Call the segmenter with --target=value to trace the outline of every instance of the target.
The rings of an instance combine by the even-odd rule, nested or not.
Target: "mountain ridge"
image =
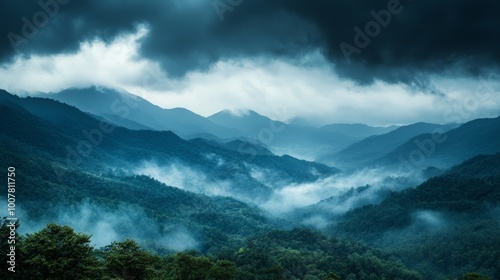
[[[414,124],[399,127],[385,134],[371,136],[353,144],[345,149],[333,154],[324,155],[318,159],[318,161],[335,165],[338,165],[350,169],[364,167],[372,161],[380,157],[382,157],[396,149],[412,138],[419,135],[430,132],[439,131],[445,132],[454,127],[455,124],[442,125],[419,122]]]
[[[112,126],[61,102],[48,99],[27,97],[16,99],[19,107],[26,106],[29,110],[20,110],[11,113],[12,109],[2,111],[2,124],[7,128],[2,133],[18,141],[27,143],[43,151],[46,147],[50,147],[50,152],[58,155],[61,161],[65,161],[71,165],[83,165],[93,170],[119,169],[137,169],[137,163],[154,163],[159,171],[171,168],[183,170],[195,177],[206,178],[204,184],[225,185],[227,193],[246,201],[252,201],[259,197],[263,200],[271,191],[270,182],[256,180],[253,175],[254,169],[263,170],[284,177],[291,182],[307,182],[338,173],[338,169],[289,157],[280,157],[268,153],[251,155],[223,146],[185,140],[170,131],[131,130]],[[199,189],[199,183],[186,178],[181,182],[185,187],[202,192],[211,190]],[[48,136],[47,141],[39,141],[26,135],[41,128],[39,139]],[[15,129],[9,123],[13,124],[16,117],[19,129]],[[232,183],[229,185],[224,182],[230,179]],[[0,105],[5,106],[4,102],[0,101]]]
[[[220,126],[193,112],[183,108],[164,109],[140,97],[124,91],[120,91],[112,89],[91,87],[93,88],[78,89],[74,88],[65,90],[58,93],[53,93],[49,95],[50,98],[67,103],[89,113],[102,117],[111,122],[130,129],[170,130],[184,138],[189,138],[192,134],[201,133],[209,133],[221,138],[236,137],[240,133],[233,129],[229,129]]]

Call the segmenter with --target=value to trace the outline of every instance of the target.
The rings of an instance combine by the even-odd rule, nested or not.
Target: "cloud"
[[[456,109],[460,107],[461,122],[481,117],[496,117],[500,106],[500,83],[497,75],[493,74],[478,79],[466,73],[449,70],[426,75],[425,87],[415,86],[410,83],[394,83],[378,79],[367,86],[346,78],[340,69],[332,66],[331,58],[322,50],[315,48],[305,48],[298,57],[280,55],[270,56],[266,53],[256,53],[252,55],[226,56],[210,63],[202,68],[194,67],[182,77],[173,77],[160,60],[155,60],[153,56],[144,55],[143,49],[154,32],[154,26],[147,23],[135,23],[130,28],[111,36],[90,36],[79,42],[71,51],[54,53],[36,52],[29,55],[19,55],[0,66],[0,87],[12,92],[22,94],[37,92],[55,92],[72,87],[101,86],[124,89],[165,108],[183,107],[205,116],[213,114],[224,109],[240,112],[251,109],[275,119],[286,121],[298,117],[315,124],[340,123],[364,123],[373,125],[406,124],[422,121],[437,123],[449,122],[447,115],[450,108]],[[475,95],[482,84],[487,84],[487,93],[476,99],[474,108],[463,102]],[[250,8],[242,4],[238,9]],[[190,7],[179,6],[182,11]]]
[[[27,21],[35,25],[36,32],[25,43],[17,45],[17,50],[28,57],[35,54],[40,55],[69,54],[78,50],[82,42],[98,39],[108,43],[123,34],[132,32],[138,24],[146,24],[151,32],[142,39],[139,55],[146,59],[159,62],[163,71],[174,77],[181,77],[193,71],[204,71],[220,61],[260,58],[299,60],[312,51],[319,51],[327,57],[330,66],[335,68],[341,77],[346,77],[362,84],[372,83],[381,80],[392,84],[401,82],[418,87],[428,87],[428,74],[442,74],[452,69],[476,76],[499,65],[500,55],[497,51],[500,46],[500,19],[495,13],[500,7],[499,1],[487,0],[480,3],[464,0],[427,1],[393,0],[359,1],[338,1],[318,0],[313,3],[305,0],[261,0],[243,1],[226,12],[222,22],[212,1],[91,1],[43,0],[39,3],[58,5],[56,9],[43,7],[35,1],[22,0],[18,1],[8,1],[0,12],[0,34],[5,34],[0,41],[0,58],[8,62],[16,53],[7,34],[23,36],[23,28]],[[372,21],[372,36],[368,45],[347,60],[340,46],[343,42],[355,46],[356,27],[366,33],[366,28]],[[372,12],[387,11],[392,4],[399,12],[391,14],[391,18],[376,29],[377,22]]]
[[[13,92],[57,92],[72,87],[86,87],[94,85],[117,88],[125,88],[132,85],[144,85],[149,73],[161,73],[160,67],[156,63],[143,59],[138,56],[139,39],[143,37],[149,32],[145,26],[137,26],[135,32],[122,35],[107,43],[101,40],[83,41],[76,52],[47,55],[33,55],[29,57],[18,56],[7,66],[0,68],[0,76],[4,79],[0,80],[0,87]]]
[[[314,123],[325,124],[334,122],[345,123],[364,123],[373,125],[406,124],[422,121],[434,123],[445,123],[451,121],[446,118],[446,114],[451,108],[467,110],[461,122],[480,117],[497,117],[500,101],[500,83],[496,75],[491,75],[483,79],[461,76],[446,78],[436,75],[430,77],[430,83],[438,94],[431,94],[424,90],[413,90],[402,84],[390,84],[380,81],[367,86],[358,85],[354,82],[340,78],[337,73],[328,66],[324,57],[318,52],[310,53],[300,64],[285,60],[272,60],[260,59],[218,62],[207,72],[193,72],[177,82],[170,90],[160,89],[145,89],[139,86],[126,89],[163,107],[186,107],[206,117],[225,108],[237,112],[249,108],[259,113],[281,121],[288,121],[296,116]],[[473,108],[463,102],[474,97],[475,104]],[[315,60],[314,66],[308,63]]]

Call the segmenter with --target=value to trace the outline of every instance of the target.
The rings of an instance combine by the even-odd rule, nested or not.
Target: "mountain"
[[[276,131],[287,124],[277,121],[275,122],[269,118],[261,115],[254,111],[250,110],[243,112],[239,113],[235,113],[228,110],[223,110],[206,118],[213,122],[226,127],[235,128],[241,129],[245,134],[250,135],[256,135],[264,128],[269,128],[270,125],[274,125],[277,127]]]
[[[102,246],[131,237],[148,249],[166,256],[174,251],[196,250],[206,255],[197,257],[192,251],[164,258],[165,276],[182,262],[192,271],[190,261],[196,260],[198,264],[229,260],[241,271],[240,278],[339,279],[435,279],[456,278],[472,271],[498,279],[500,205],[499,154],[478,156],[450,170],[431,167],[424,170],[427,176],[437,175],[414,188],[410,180],[391,173],[370,172],[344,173],[335,168],[285,155],[275,156],[268,147],[285,140],[277,136],[287,130],[304,133],[318,133],[316,128],[285,124],[281,131],[278,123],[268,123],[266,128],[258,127],[271,120],[254,113],[249,123],[258,123],[252,129],[258,136],[232,140],[218,138],[185,140],[171,131],[133,130],[118,126],[95,114],[83,112],[73,106],[47,98],[21,98],[0,90],[0,168],[6,169],[11,166],[16,167],[16,199],[21,226],[20,234],[38,231],[53,221],[92,235],[92,243]],[[432,150],[440,161],[449,157],[449,151],[440,147],[448,145],[460,156],[495,150],[498,144],[498,119],[484,119],[471,122],[441,134],[421,134],[398,147],[411,152],[405,145],[419,140],[422,154]],[[282,208],[293,214],[294,209],[305,208],[296,213],[305,225],[320,227],[330,237],[305,229],[282,231],[300,224],[284,215],[275,214]],[[298,144],[319,142],[311,137],[287,135]],[[390,153],[376,159],[393,169]],[[266,133],[270,140],[267,145],[254,140]],[[6,233],[5,223],[0,224],[1,231]],[[433,149],[428,139],[435,141]]]
[[[500,221],[499,217],[500,205],[500,153],[488,156],[482,155],[466,161],[440,176],[429,179],[420,185],[391,195],[380,203],[351,210],[340,219],[333,222],[330,228],[336,234],[363,240],[369,244],[392,251],[409,266],[422,272],[424,279],[442,279],[446,277],[454,278],[469,271],[478,271],[495,279],[499,279],[500,273]],[[478,122],[466,126],[469,130],[472,125],[478,126]],[[485,120],[477,120],[481,123]]]
[[[245,133],[244,136],[248,139],[247,141],[260,143],[267,147],[275,154],[286,154],[305,159],[311,160],[328,150],[339,150],[360,139],[348,136],[337,132],[305,125],[288,124],[279,121],[275,121],[256,112],[251,110],[238,114],[225,110],[208,117],[213,122],[223,126],[241,130]]]
[[[255,206],[270,197],[274,191],[287,184],[310,183],[339,172],[334,168],[285,156],[276,156],[269,153],[249,154],[234,151],[234,146],[240,142],[230,143],[225,147],[206,143],[196,140],[185,140],[168,131],[131,130],[114,126],[68,105],[51,99],[39,98],[21,98],[0,91],[0,167],[16,166],[19,187],[16,194],[24,198],[19,204],[22,209],[23,229],[34,230],[51,221],[70,223],[81,230],[91,231],[97,240],[109,240],[109,236],[123,238],[130,234],[143,243],[149,240],[158,246],[170,235],[181,244],[167,245],[177,248],[187,242],[204,253],[224,247],[238,248],[244,238],[275,227],[274,222],[265,217],[264,212]],[[108,234],[102,235],[103,228]]]
[[[320,127],[320,129],[325,131],[332,132],[340,133],[347,136],[361,139],[376,135],[386,134],[398,128],[398,126],[378,127],[369,126],[365,124],[342,124],[331,124]]]
[[[390,132],[381,135],[377,135],[369,137],[353,144],[339,152],[327,154],[317,158],[318,161],[348,169],[355,169],[362,168],[375,159],[382,157],[391,152],[406,142],[413,137],[426,133],[431,133],[436,131],[445,132],[451,129],[456,125],[451,124],[447,125],[442,125],[426,123],[417,123],[410,125],[400,127]]]
[[[199,141],[215,146],[224,148],[229,150],[238,152],[242,154],[247,154],[251,156],[258,155],[274,155],[271,151],[264,146],[257,143],[252,143],[238,139],[227,142],[220,140],[211,140],[204,138],[197,138],[190,140],[192,142]]]
[[[171,131],[185,139],[203,138],[226,143],[235,140],[245,141],[268,148],[274,153],[280,155],[288,154],[303,159],[312,160],[323,154],[336,152],[361,139],[365,136],[385,132],[394,128],[376,128],[358,124],[352,125],[335,124],[319,128],[308,125],[288,124],[272,120],[253,111],[248,111],[238,115],[226,110],[206,118],[183,108],[163,109],[151,103],[144,99],[124,91],[97,87],[90,88],[80,89],[73,88],[56,93],[42,95],[75,107],[96,117],[119,126],[134,130],[148,130]]]
[[[481,154],[490,155],[500,152],[500,121],[500,117],[489,119],[479,119],[468,122],[456,128],[443,133],[435,134],[425,134],[419,135],[410,139],[405,143],[390,153],[381,158],[374,161],[374,164],[388,166],[401,166],[406,169],[422,169],[430,166],[434,166],[440,168],[447,168],[473,157]]]
[[[344,277],[365,277],[367,272],[374,277],[401,277],[407,279],[421,279],[417,272],[408,269],[390,255],[352,241],[332,238],[302,228],[291,231],[276,230],[278,226],[286,224],[269,218],[258,208],[228,196],[251,197],[253,202],[280,186],[268,180],[259,181],[253,177],[253,172],[268,173],[276,177],[276,182],[311,183],[326,176],[337,174],[338,170],[330,167],[285,156],[276,156],[264,150],[251,156],[233,149],[237,146],[249,143],[236,140],[223,145],[202,139],[185,140],[169,131],[131,130],[114,126],[68,105],[51,99],[35,98],[20,98],[0,91],[0,168],[15,166],[19,215],[22,232],[40,234],[48,223],[57,222],[91,235],[92,246],[101,247],[95,254],[109,251],[111,242],[132,238],[148,249],[164,256],[158,263],[163,264],[160,279],[169,278],[174,270],[171,261],[176,258],[175,268],[183,267],[187,272],[202,271],[201,275],[214,272],[207,264],[208,257],[189,257],[195,250],[208,256],[222,267],[227,269],[228,260],[235,262],[243,277],[277,278],[281,276],[292,279],[319,279],[334,271]],[[161,176],[145,176],[134,171],[144,160],[158,166],[156,171],[167,175],[198,177],[194,183],[199,188],[197,192],[189,186],[180,187],[162,182]],[[44,250],[32,254],[24,253],[25,259],[38,259],[49,254]],[[204,195],[210,190],[202,188],[225,189],[227,193]],[[24,234],[15,246],[23,247],[27,239]],[[352,272],[350,267],[362,264],[365,269]],[[142,254],[136,250],[131,250],[129,256]],[[55,243],[57,236],[49,235],[48,239]],[[37,267],[25,266],[33,274]],[[174,255],[173,251],[188,251]],[[148,269],[160,269],[157,264]],[[140,265],[146,266],[142,258]],[[0,228],[4,231],[6,222]],[[47,266],[53,262],[45,261]],[[108,270],[99,268],[103,273]]]
[[[241,134],[237,129],[229,129],[216,124],[203,117],[183,108],[165,109],[159,107],[142,98],[129,93],[125,91],[121,91],[105,88],[90,87],[92,88],[80,89],[73,88],[48,95],[51,98],[76,107],[83,111],[99,117],[107,121],[126,128],[137,130],[145,129],[158,130],[169,130],[184,138],[190,138],[194,135],[201,133],[209,134],[223,138],[235,137]]]
[[[25,143],[19,142],[4,134],[0,134],[2,149],[0,153],[0,167],[16,166],[16,180],[23,185],[16,189],[16,196],[23,198],[18,207],[22,207],[21,228],[23,232],[35,229],[49,222],[69,223],[95,236],[94,242],[100,245],[111,236],[122,239],[134,236],[142,243],[149,242],[156,244],[161,241],[163,235],[167,236],[179,229],[196,240],[197,245],[187,243],[164,245],[169,248],[196,248],[204,252],[213,247],[236,246],[241,238],[273,228],[272,224],[260,210],[228,197],[211,197],[186,191],[163,184],[149,177],[136,175],[118,175],[111,170],[104,172],[96,172],[82,165],[71,166],[55,155],[39,149]],[[171,242],[189,242],[190,237],[181,240]],[[220,236],[226,236],[226,241],[219,241]]]
[[[338,173],[337,169],[316,163],[300,160],[287,156],[275,156],[269,153],[250,154],[234,150],[234,143],[227,143],[223,145],[214,145],[200,141],[187,141],[168,131],[150,131],[144,130],[136,131],[113,126],[82,112],[75,108],[51,99],[37,98],[17,98],[4,93],[0,97],[2,108],[2,127],[6,128],[1,133],[6,137],[57,157],[61,161],[68,167],[81,166],[97,172],[106,172],[110,169],[117,171],[123,170],[126,174],[142,174],[149,175],[183,189],[211,195],[218,194],[235,197],[241,200],[256,203],[267,198],[276,186],[285,186],[285,184],[311,182]],[[36,137],[30,136],[32,132],[37,132]]]

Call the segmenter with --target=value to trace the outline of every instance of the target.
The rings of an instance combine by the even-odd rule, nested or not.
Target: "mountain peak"
[[[265,117],[250,109],[246,108],[238,108],[236,109],[225,109],[218,112],[208,117],[208,118],[220,116],[229,117],[235,117],[239,118],[248,117]]]

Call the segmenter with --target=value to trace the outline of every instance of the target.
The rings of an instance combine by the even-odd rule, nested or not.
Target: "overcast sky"
[[[480,117],[494,117],[500,115],[500,2],[496,0],[473,1],[469,0],[383,0],[361,1],[305,0],[160,0],[143,1],[123,0],[40,0],[4,0],[0,10],[0,88],[22,95],[40,92],[55,92],[71,87],[103,86],[125,89],[165,108],[184,107],[205,116],[227,109],[238,111],[247,108],[280,120],[300,118],[319,123],[365,123],[375,125],[404,124],[421,121],[440,123],[449,122],[463,122]]]

